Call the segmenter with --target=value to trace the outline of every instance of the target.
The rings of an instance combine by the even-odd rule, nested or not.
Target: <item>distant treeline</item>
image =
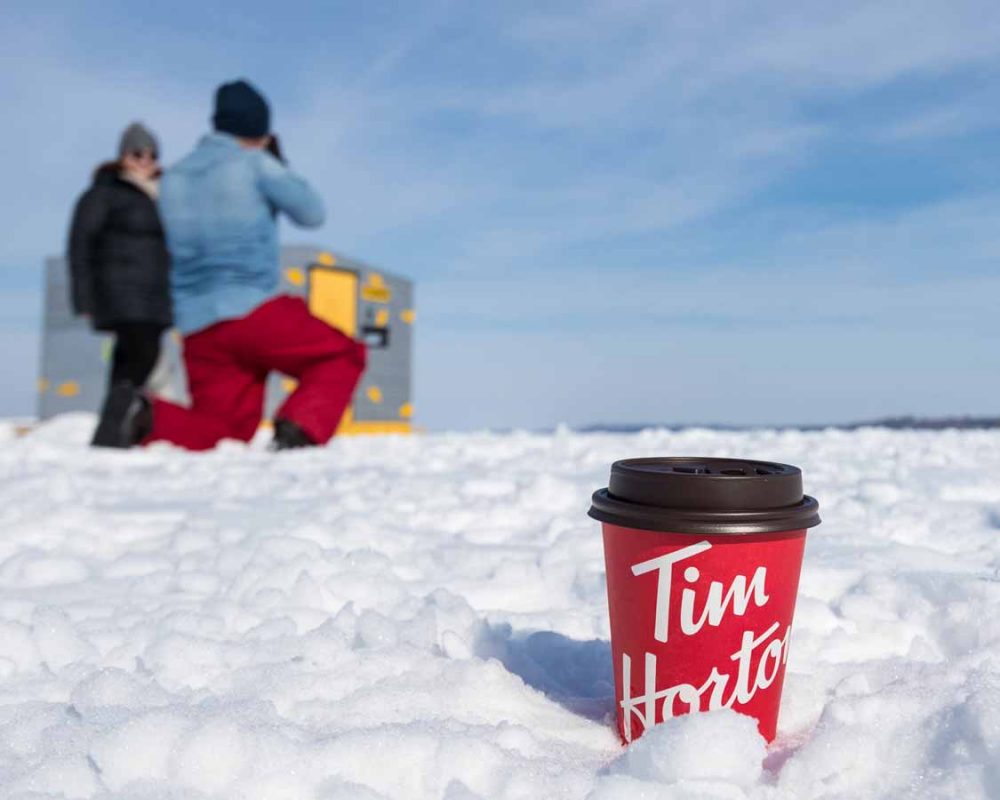
[[[1000,417],[976,417],[970,416],[948,417],[930,417],[898,416],[844,424],[812,425],[751,425],[689,424],[683,425],[661,424],[595,424],[575,429],[581,432],[630,433],[648,429],[666,429],[676,431],[693,428],[702,428],[735,431],[769,429],[812,431],[835,429],[847,431],[873,427],[901,430],[944,430],[948,429],[977,430],[996,429],[1000,428]]]

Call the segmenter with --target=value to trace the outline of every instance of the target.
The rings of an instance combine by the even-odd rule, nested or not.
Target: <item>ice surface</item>
[[[22,439],[0,424],[0,798],[64,798],[321,798],[327,800],[645,799],[1000,798],[1000,434],[993,432],[645,432],[633,435],[452,434],[339,440],[321,451],[274,454],[229,442],[213,453],[192,455],[162,446],[145,451],[97,452],[85,447],[94,419],[80,414],[54,420]],[[600,535],[585,510],[616,458],[667,454],[752,457],[800,464],[825,520],[809,534],[777,741],[767,750],[750,721],[729,711],[672,720],[623,751],[610,724],[612,686]]]

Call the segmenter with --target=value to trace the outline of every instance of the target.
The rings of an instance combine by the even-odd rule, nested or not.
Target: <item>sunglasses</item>
[[[148,156],[151,160],[155,161],[158,160],[158,153],[155,151],[144,150],[142,151],[132,151],[131,155],[137,159],[142,159]]]

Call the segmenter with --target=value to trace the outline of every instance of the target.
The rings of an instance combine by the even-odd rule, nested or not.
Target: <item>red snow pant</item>
[[[302,299],[282,295],[262,304],[245,317],[220,322],[184,338],[183,353],[192,405],[189,409],[156,397],[153,401],[153,430],[143,443],[165,440],[191,450],[209,450],[225,437],[249,442],[254,435],[262,419],[267,375],[273,369],[298,380],[298,386],[276,413],[275,418],[293,421],[316,443],[326,443],[335,432],[366,364],[365,346],[312,315]]]

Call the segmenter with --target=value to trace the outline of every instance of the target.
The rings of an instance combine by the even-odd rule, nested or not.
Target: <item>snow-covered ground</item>
[[[323,798],[331,800],[504,798],[622,800],[673,798],[1000,798],[1000,432],[647,432],[635,435],[458,434],[340,440],[320,451],[277,454],[230,444],[200,456],[169,449],[99,453],[84,447],[92,419],[66,416],[20,439],[0,424],[0,798]],[[807,491],[820,500],[824,524],[809,533],[778,739],[767,751],[749,719],[725,712],[682,718],[659,727],[623,751],[611,726],[612,692],[600,527],[585,512],[616,458],[645,455],[725,455],[783,461],[803,466]]]

